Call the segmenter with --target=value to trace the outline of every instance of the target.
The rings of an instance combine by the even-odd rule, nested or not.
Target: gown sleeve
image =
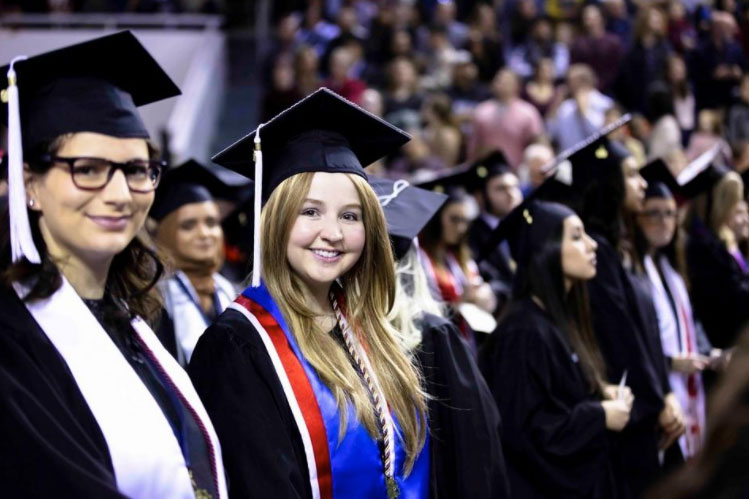
[[[427,314],[422,321],[423,341],[418,355],[425,379],[428,393],[432,398],[429,402],[429,418],[431,435],[433,490],[433,497],[510,498],[509,484],[499,435],[500,427],[500,413],[469,349],[454,326],[445,320]]]
[[[197,344],[187,369],[196,390],[207,410],[220,440],[231,498],[246,498],[269,497],[290,499],[311,497],[311,489],[302,442],[270,359],[257,333],[237,311],[228,310],[203,334]]]
[[[107,444],[100,429],[64,360],[30,316],[21,302],[4,288],[0,293],[0,440],[0,494],[4,497],[74,497],[125,498],[118,492]]]

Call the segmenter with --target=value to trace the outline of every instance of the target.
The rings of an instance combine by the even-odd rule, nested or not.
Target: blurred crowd
[[[539,165],[624,113],[634,113],[633,122],[623,133],[628,146],[643,164],[651,158],[664,158],[674,173],[716,143],[721,143],[723,159],[740,172],[749,167],[749,78],[745,54],[749,40],[749,6],[730,0],[720,0],[711,5],[693,1],[634,2],[630,0],[606,0],[599,2],[524,0],[507,1],[500,6],[479,2],[428,1],[423,2],[352,0],[310,1],[293,11],[279,13],[271,46],[266,47],[264,65],[265,89],[261,112],[263,121],[323,85],[411,133],[413,139],[400,154],[379,165],[388,177],[420,180],[501,148],[526,189],[540,183]]]

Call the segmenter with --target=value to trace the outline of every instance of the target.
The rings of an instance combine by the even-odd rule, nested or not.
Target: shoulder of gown
[[[0,284],[0,433],[2,440],[0,447],[0,479],[3,496],[14,497],[123,497],[118,491],[108,447],[102,432],[65,361],[12,290]]]
[[[237,310],[227,309],[206,331],[197,343],[187,370],[216,430],[220,441],[231,497],[238,498],[263,497],[286,498],[312,498],[311,487],[302,440],[272,362],[258,333],[247,319]]]
[[[431,438],[432,474],[432,489],[437,489],[441,497],[501,498],[509,497],[509,486],[499,434],[500,428],[500,416],[490,392],[468,347],[453,324],[445,319],[429,314],[424,314],[417,322],[422,331],[422,342],[417,352],[417,357],[425,379],[427,392],[432,397],[429,403],[429,427]]]

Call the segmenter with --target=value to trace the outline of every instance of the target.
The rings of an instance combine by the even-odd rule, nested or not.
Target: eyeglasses
[[[103,189],[111,180],[117,170],[121,170],[125,177],[127,185],[131,192],[140,193],[146,193],[154,191],[158,186],[161,176],[162,169],[166,166],[166,162],[154,160],[134,160],[122,163],[101,158],[87,157],[67,157],[43,156],[40,161],[48,163],[63,163],[68,166],[73,183],[78,189],[92,191]]]
[[[641,216],[648,219],[652,221],[657,220],[664,220],[675,219],[678,213],[674,210],[664,210],[666,211],[658,210],[648,210],[641,213]]]

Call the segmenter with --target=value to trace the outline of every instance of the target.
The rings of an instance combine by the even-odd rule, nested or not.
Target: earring
[[[33,208],[35,203],[33,199],[32,199],[28,201],[28,206],[31,208]]]

